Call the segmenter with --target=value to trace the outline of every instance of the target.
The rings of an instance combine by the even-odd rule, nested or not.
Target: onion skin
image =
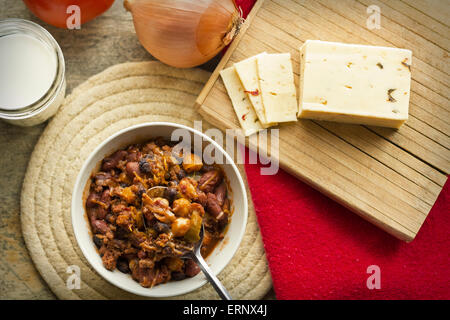
[[[166,64],[180,68],[187,68],[200,65],[211,59],[221,51],[236,35],[243,20],[240,16],[233,0],[150,0],[124,0],[124,7],[132,13],[135,29],[140,42],[151,55]]]

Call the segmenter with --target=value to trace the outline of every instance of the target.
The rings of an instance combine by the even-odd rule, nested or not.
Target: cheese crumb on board
[[[296,91],[290,53],[282,53],[280,54],[270,54],[262,55],[257,57],[257,67],[262,100],[264,107],[266,118],[268,122],[286,122],[297,121],[298,104],[296,97]]]
[[[234,64],[235,69],[238,75],[246,93],[263,127],[267,128],[271,126],[276,125],[276,123],[270,123],[270,121],[267,121],[261,96],[261,90],[259,84],[257,71],[256,66],[256,59],[260,56],[266,55],[266,53],[264,52],[260,54],[241,61]]]
[[[245,136],[251,135],[263,129],[263,128],[251,104],[238,76],[234,67],[230,67],[221,71],[220,74],[224,83],[225,87],[232,102],[233,107],[236,114],[238,118],[240,124],[244,132]]]
[[[303,118],[388,127],[399,128],[408,118],[410,91],[412,54],[410,50],[393,48],[346,44],[313,40],[307,40],[304,45],[300,48],[299,117]]]

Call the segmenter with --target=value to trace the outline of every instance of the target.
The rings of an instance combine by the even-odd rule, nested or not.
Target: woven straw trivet
[[[31,157],[23,185],[21,200],[21,219],[24,238],[35,265],[54,293],[61,299],[132,299],[141,298],[117,288],[106,281],[93,270],[83,256],[74,237],[71,221],[70,204],[73,185],[82,164],[94,148],[106,138],[119,130],[138,123],[156,121],[167,121],[192,126],[194,120],[202,120],[201,116],[193,109],[194,101],[210,74],[198,69],[187,70],[170,68],[158,62],[141,62],[116,65],[93,77],[75,89],[49,124],[40,138]],[[230,263],[218,276],[234,299],[261,299],[271,287],[271,279],[252,202],[249,199],[249,217],[245,235],[239,249]],[[178,299],[219,299],[211,285],[207,284],[188,294],[176,297]],[[80,289],[69,290],[66,284],[69,276],[68,267],[73,265],[80,266],[81,284]],[[211,126],[203,121],[203,129]],[[241,166],[241,173],[246,177]]]

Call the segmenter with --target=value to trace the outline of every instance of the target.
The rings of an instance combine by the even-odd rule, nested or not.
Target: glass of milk
[[[37,24],[30,21],[19,19],[6,19],[0,21],[0,118],[13,124],[24,126],[32,126],[43,122],[55,114],[64,99],[66,86],[65,79],[65,66],[63,54],[57,42],[46,30]]]

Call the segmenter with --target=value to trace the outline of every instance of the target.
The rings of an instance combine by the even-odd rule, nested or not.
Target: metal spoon
[[[207,279],[216,291],[220,297],[224,300],[232,300],[232,298],[220,281],[213,273],[206,262],[203,258],[201,254],[201,248],[204,236],[204,226],[202,222],[202,227],[199,235],[200,239],[194,246],[193,250],[186,253],[182,258],[190,258],[195,261],[205,275]],[[146,193],[151,197],[163,197],[165,191],[168,187],[161,186],[157,186],[149,189]]]
[[[202,256],[200,251],[202,244],[204,236],[204,226],[202,223],[202,227],[199,234],[200,240],[194,245],[194,249],[183,256],[184,257],[188,257],[194,260],[200,268],[206,277],[209,282],[213,287],[221,298],[221,299],[226,300],[232,300],[231,296],[226,289],[221,283],[219,279],[215,276]]]
[[[167,187],[163,186],[156,186],[147,190],[147,194],[150,198],[163,197],[164,197],[164,193],[166,189],[168,189]]]

